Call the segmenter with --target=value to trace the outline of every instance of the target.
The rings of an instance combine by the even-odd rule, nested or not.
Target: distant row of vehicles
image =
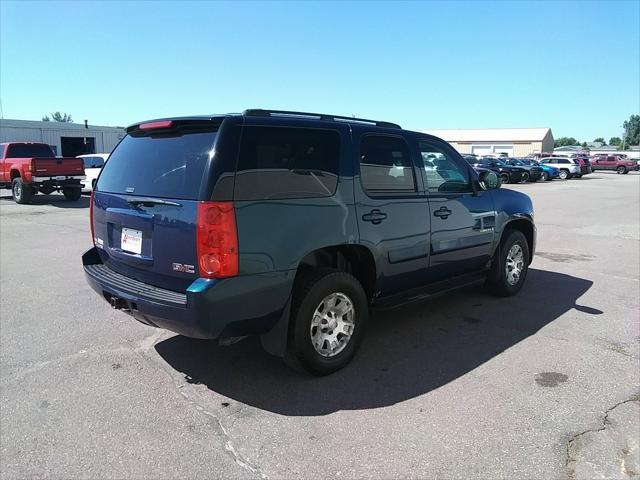
[[[591,158],[584,156],[574,156],[570,157],[551,155],[537,158],[533,156],[521,158],[516,158],[500,155],[479,156],[472,154],[462,154],[463,158],[473,166],[476,171],[489,170],[496,172],[500,177],[503,184],[545,181],[556,179],[567,180],[573,178],[580,178],[597,170],[610,170],[615,171],[619,174],[626,174],[630,171],[639,171],[640,163],[620,156],[610,155],[598,155]]]
[[[91,192],[96,180],[109,154],[98,154],[82,155],[78,157],[57,157],[49,145],[43,143],[23,142],[0,143],[0,188],[11,189],[14,202],[21,204],[29,204],[36,193],[49,194],[54,192],[62,192],[66,199],[72,201],[78,200],[83,192]]]

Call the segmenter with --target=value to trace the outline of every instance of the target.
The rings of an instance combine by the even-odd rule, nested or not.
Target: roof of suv
[[[187,121],[191,120],[198,121],[204,121],[218,119],[235,116],[256,117],[272,117],[305,120],[314,120],[327,121],[339,123],[355,123],[386,128],[403,129],[400,125],[391,122],[344,116],[329,114],[293,111],[277,110],[253,109],[248,109],[241,113],[216,114],[196,116],[178,117],[155,119],[142,122],[137,122],[126,127],[127,132],[134,129],[143,123],[150,123],[162,121]]]

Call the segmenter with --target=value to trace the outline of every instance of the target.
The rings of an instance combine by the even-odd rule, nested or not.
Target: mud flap
[[[280,318],[270,331],[260,336],[262,346],[266,352],[272,355],[284,358],[287,353],[287,349],[291,307],[291,298],[290,296]]]

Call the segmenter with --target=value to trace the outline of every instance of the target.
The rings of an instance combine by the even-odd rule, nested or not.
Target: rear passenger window
[[[384,136],[368,135],[362,139],[360,147],[360,171],[363,188],[370,194],[374,196],[381,195],[408,194],[416,192],[415,179],[410,155],[406,142],[400,138]]]
[[[340,137],[337,131],[327,130],[279,127],[244,127],[237,170],[234,196],[236,200],[253,200],[326,197],[333,195],[336,189],[338,176],[339,152]]]

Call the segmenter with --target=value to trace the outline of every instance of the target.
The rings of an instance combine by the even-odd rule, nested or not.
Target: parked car
[[[519,160],[526,165],[539,166],[542,170],[542,172],[539,181],[547,181],[555,179],[559,177],[559,170],[547,164],[543,164],[529,158],[519,158]]]
[[[539,159],[540,163],[550,165],[558,169],[559,171],[559,178],[563,180],[572,178],[577,175],[580,175],[580,165],[574,162],[570,159],[565,157],[548,157]]]
[[[592,174],[592,169],[591,162],[589,158],[585,156],[573,156],[571,159],[576,163],[578,163],[580,167],[580,174],[575,177],[579,178],[584,175]]]
[[[528,163],[516,158],[506,158],[501,160],[512,166],[524,168],[527,172],[523,174],[523,181],[535,182],[541,179],[543,172],[542,168],[534,164]]]
[[[106,153],[99,153],[95,154],[80,155],[76,158],[82,158],[84,163],[85,175],[86,178],[82,181],[82,193],[88,193],[92,191],[97,178],[109,155]]]
[[[157,120],[131,125],[103,168],[92,195],[90,212],[93,246],[82,258],[87,280],[100,297],[144,323],[196,338],[234,338],[260,333],[265,350],[299,364],[316,376],[330,373],[348,364],[362,340],[370,310],[425,299],[450,288],[486,281],[497,295],[512,296],[522,288],[535,247],[536,234],[531,198],[519,192],[500,188],[495,172],[476,173],[447,142],[429,135],[407,131],[392,123],[299,112],[248,110],[242,114]]]
[[[511,166],[498,159],[491,157],[484,157],[472,163],[472,167],[478,167],[491,170],[499,175],[503,184],[516,183],[527,180],[528,178],[527,172],[524,168]]]
[[[630,171],[638,171],[640,167],[636,161],[625,159],[616,155],[595,155],[591,163],[591,167],[593,171],[600,170],[608,170],[615,171],[619,174],[626,174]]]
[[[55,191],[62,191],[66,199],[73,201],[78,200],[81,195],[81,186],[80,182],[84,177],[84,166],[82,160],[75,158],[56,157],[50,146],[43,143],[19,142],[10,142],[8,143],[0,143],[0,188],[11,189],[14,202],[21,204],[27,204],[31,202],[33,196],[39,192],[49,194]]]

